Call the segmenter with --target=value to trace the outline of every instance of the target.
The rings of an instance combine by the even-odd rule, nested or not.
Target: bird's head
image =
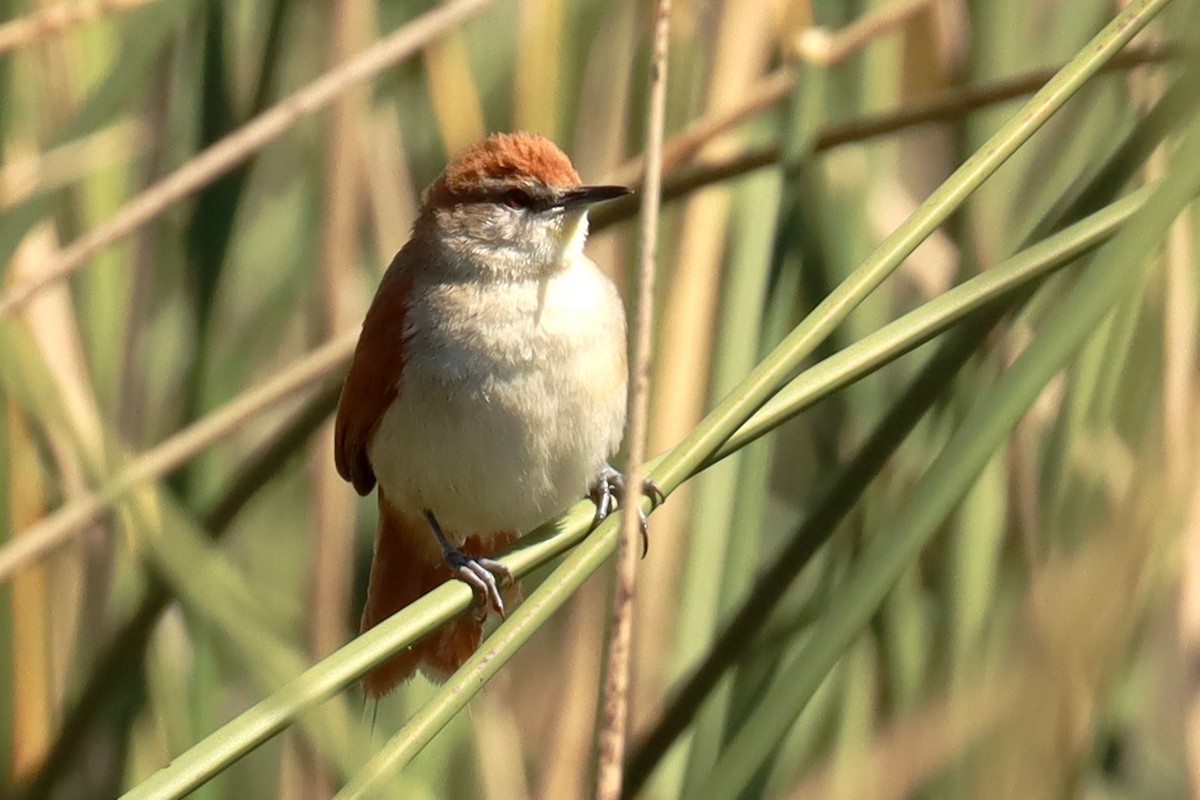
[[[541,278],[554,273],[581,252],[587,233],[586,211],[590,205],[631,193],[626,187],[598,185],[584,186],[566,154],[550,140],[534,133],[493,134],[462,152],[425,192],[417,231],[435,235],[440,243],[475,264],[475,269],[493,272],[490,277],[505,280]]]

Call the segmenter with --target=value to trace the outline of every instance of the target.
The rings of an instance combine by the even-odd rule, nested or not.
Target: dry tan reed
[[[62,34],[70,28],[83,23],[92,22],[106,15],[126,12],[157,1],[153,0],[81,0],[77,2],[62,2],[47,6],[31,14],[0,24],[0,53],[31,45],[44,38]]]
[[[634,602],[638,563],[641,550],[641,489],[644,477],[648,422],[650,360],[652,351],[654,286],[661,189],[671,0],[659,0],[655,19],[645,151],[646,177],[640,221],[640,239],[636,313],[629,381],[629,421],[626,439],[627,457],[625,467],[626,494],[622,501],[622,535],[617,551],[617,571],[613,590],[611,627],[598,742],[596,797],[600,800],[620,800],[627,731]]]

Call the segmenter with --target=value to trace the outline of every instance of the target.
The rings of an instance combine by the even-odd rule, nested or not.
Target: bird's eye
[[[505,205],[513,209],[528,209],[532,207],[534,203],[533,198],[526,192],[520,189],[510,189],[504,193],[502,200]]]

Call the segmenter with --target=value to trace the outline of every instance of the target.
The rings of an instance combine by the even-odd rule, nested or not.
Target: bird
[[[461,152],[424,191],[411,235],[389,265],[366,314],[339,401],[334,430],[334,460],[338,473],[364,497],[377,487],[379,519],[360,631],[365,631],[452,577],[468,583],[477,598],[473,609],[374,667],[362,680],[367,699],[380,699],[419,670],[433,681],[444,681],[479,647],[488,612],[506,613],[500,586],[514,583],[507,569],[492,556],[581,497],[593,497],[598,522],[624,498],[624,480],[608,462],[620,446],[625,424],[628,380],[625,307],[613,281],[583,253],[589,207],[630,194],[626,186],[584,185],[567,155],[547,137],[519,132],[492,134]],[[657,503],[662,493],[649,481],[642,489]]]

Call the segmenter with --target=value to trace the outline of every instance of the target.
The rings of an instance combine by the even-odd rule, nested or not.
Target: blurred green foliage
[[[1107,1],[675,2],[667,118],[677,143],[787,74],[792,84],[668,170],[661,247],[650,447],[667,453],[801,325],[838,324],[814,340],[778,402],[789,421],[681,486],[654,516],[637,609],[629,789],[647,797],[1185,797],[1200,787],[1200,710],[1191,677],[1200,637],[1198,505],[1200,266],[1197,256],[1197,3],[1175,0],[1134,40],[1129,56],[1090,81],[897,267],[884,284],[829,317],[811,316],[898,228],[1022,108],[1011,89],[1024,75],[1074,60],[1116,13]],[[604,562],[616,535],[610,526],[582,541],[588,513],[582,505],[514,551],[530,599],[493,643],[498,657],[440,689],[419,679],[361,715],[358,695],[341,691],[367,663],[461,610],[470,599],[463,586],[444,587],[367,637],[355,638],[375,511],[335,477],[327,435],[342,361],[141,484],[108,493],[139,455],[294,368],[320,343],[352,333],[390,256],[405,241],[421,191],[458,147],[487,131],[532,128],[557,138],[589,181],[630,174],[644,124],[651,4],[637,0],[495,0],[374,80],[343,89],[332,107],[296,116],[284,133],[100,252],[0,322],[0,683],[0,797],[167,796],[320,798],[364,783],[370,761],[395,797],[587,797],[606,608]],[[163,0],[70,6],[87,18],[12,32],[55,4],[0,2],[0,108],[0,296],[34,277],[145,191],[376,41],[438,7],[427,2]],[[924,325],[958,301],[935,302],[951,287],[1021,267],[1011,287],[988,289],[929,344],[903,344],[895,320]],[[634,252],[630,205],[594,227],[590,254],[625,287]],[[825,148],[822,132],[941,103],[955,111]],[[101,492],[105,506],[42,555],[13,555],[88,498]],[[851,346],[880,331],[880,363],[849,385]],[[1089,243],[1053,259],[1037,243],[1073,231]],[[996,90],[956,107],[961,89]]]

